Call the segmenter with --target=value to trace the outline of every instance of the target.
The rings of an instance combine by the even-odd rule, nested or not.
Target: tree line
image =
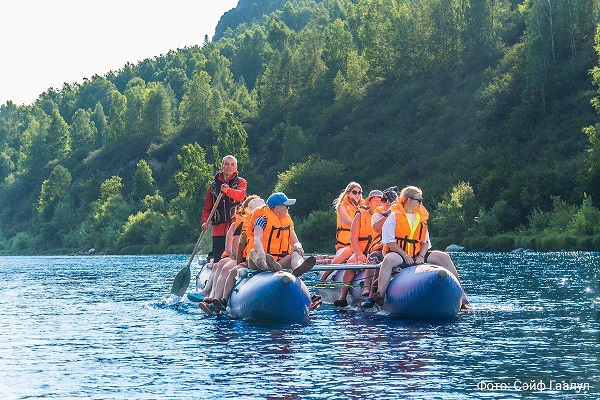
[[[249,192],[267,196],[276,189],[299,199],[292,211],[306,247],[313,251],[333,251],[335,215],[330,203],[349,181],[359,181],[365,190],[412,184],[422,187],[431,217],[430,226],[439,244],[462,243],[474,248],[505,249],[516,247],[600,249],[599,229],[600,174],[598,108],[598,27],[600,6],[598,0],[300,0],[257,2],[241,0],[236,8],[223,16],[213,42],[206,37],[201,45],[177,50],[60,88],[49,88],[31,105],[17,106],[9,101],[0,108],[0,251],[6,253],[74,252],[94,247],[97,251],[138,253],[187,251],[198,235],[204,193],[224,154],[235,154],[241,174],[249,180]]]

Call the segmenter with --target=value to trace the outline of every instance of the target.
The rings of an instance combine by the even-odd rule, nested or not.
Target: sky
[[[10,100],[19,105],[33,103],[41,93],[52,87],[60,90],[64,83],[82,83],[83,79],[121,69],[127,62],[136,63],[144,59],[166,54],[170,50],[202,44],[206,34],[212,40],[217,23],[223,14],[237,5],[238,0],[7,0],[0,7],[0,106]]]

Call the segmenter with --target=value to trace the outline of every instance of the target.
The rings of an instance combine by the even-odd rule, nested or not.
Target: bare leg
[[[216,285],[216,283],[220,275],[222,268],[229,259],[230,258],[224,258],[219,261],[213,268],[212,280],[210,283],[210,287],[205,289],[201,294],[206,295],[204,296],[209,295],[210,297],[214,297],[214,293]],[[209,285],[207,282],[207,288]]]
[[[459,275],[457,270],[452,260],[448,254],[444,252],[435,250],[430,253],[427,261],[432,264],[440,266],[446,269],[450,272],[460,281]]]
[[[338,249],[334,258],[332,259],[331,264],[337,264],[345,262],[353,254],[351,248],[349,247],[345,247]],[[326,271],[321,275],[320,280],[324,281],[328,278],[333,271],[329,270],[331,271]]]
[[[238,270],[247,266],[244,264],[239,264],[229,271],[224,287],[223,294],[222,298],[226,300],[227,301],[228,300],[235,285],[237,273]]]
[[[346,302],[346,300],[348,293],[350,289],[349,285],[350,285],[356,274],[356,270],[345,270],[343,276],[343,285],[340,292],[340,297],[339,295],[338,300],[344,303]]]
[[[393,252],[389,252],[384,258],[380,268],[378,282],[378,290],[374,297],[377,302],[382,302],[385,297],[385,294],[391,278],[392,268],[403,263],[403,258],[398,254]]]
[[[209,276],[205,285],[200,292],[201,295],[206,296],[210,293],[210,292],[212,288],[214,278],[215,280],[216,272],[216,265],[214,262],[211,266],[211,272]]]
[[[428,262],[432,264],[441,266],[453,274],[457,279],[460,283],[460,278],[457,270],[449,254],[441,251],[432,251],[428,258]],[[468,307],[469,301],[465,293],[463,295],[462,303],[461,307]]]
[[[214,294],[214,298],[220,299],[224,297],[223,295],[225,284],[231,270],[237,265],[235,260],[230,259],[222,268],[219,277],[216,282],[215,287]]]
[[[361,292],[361,296],[365,297],[369,296],[371,287],[372,285],[372,276],[373,272],[369,270],[366,270],[365,275],[365,277],[363,285],[363,291]]]

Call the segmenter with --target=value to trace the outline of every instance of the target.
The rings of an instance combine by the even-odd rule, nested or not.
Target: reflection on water
[[[403,321],[388,316],[351,311],[339,312],[325,305],[312,313],[309,321],[294,325],[254,324],[222,316],[207,318],[190,302],[174,303],[168,293],[174,276],[187,260],[187,256],[61,257],[0,257],[0,290],[3,295],[0,322],[0,391],[6,399],[38,398],[165,399],[267,398],[354,399],[393,398],[598,398],[600,390],[600,319],[598,310],[600,255],[596,253],[453,253],[474,309],[451,322]],[[523,382],[545,383],[545,390],[523,389]],[[567,388],[557,387],[556,382],[568,383]]]

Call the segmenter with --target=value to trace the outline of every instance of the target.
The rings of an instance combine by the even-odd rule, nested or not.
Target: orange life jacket
[[[369,208],[365,206],[361,206],[356,213],[360,213],[360,227],[358,237],[358,243],[363,254],[367,255],[376,250],[380,249],[382,246],[382,239],[381,235],[374,232],[372,228],[371,221],[372,215]]]
[[[420,251],[427,237],[427,222],[429,214],[423,205],[420,205],[418,209],[413,213],[414,217],[414,225],[410,224],[407,218],[407,214],[402,204],[398,203],[392,207],[392,212],[394,212],[396,220],[395,233],[396,242],[403,250],[407,252],[410,257],[415,257]]]
[[[248,232],[247,233],[251,215],[241,214],[237,214],[235,220],[236,228],[236,232],[240,228],[240,224],[241,226],[238,247],[243,246],[240,248],[245,249],[248,245],[248,240],[247,236]],[[244,250],[243,257],[245,258],[246,255]],[[241,234],[245,231],[246,235]]]
[[[244,254],[246,258],[252,248],[254,248],[254,233],[253,229],[256,219],[263,215],[266,216],[267,224],[263,232],[262,244],[265,252],[273,256],[276,261],[291,253],[291,246],[290,242],[291,232],[293,228],[293,222],[288,213],[282,218],[277,217],[267,205],[262,207],[254,210],[250,218],[249,227],[247,231],[248,242]]]
[[[234,226],[234,233],[236,229],[237,231],[237,228],[241,222],[241,219],[244,217],[239,213],[235,213],[233,216],[231,221]],[[233,257],[236,255],[229,255],[226,250],[224,250],[221,256],[221,258],[229,257]]]
[[[343,247],[350,247],[350,229],[351,225],[343,223],[342,224],[340,216],[338,211],[337,214],[336,242],[336,250]],[[340,206],[345,208],[349,216],[353,217],[358,210],[359,205],[355,205],[348,196],[344,196],[342,203]]]

